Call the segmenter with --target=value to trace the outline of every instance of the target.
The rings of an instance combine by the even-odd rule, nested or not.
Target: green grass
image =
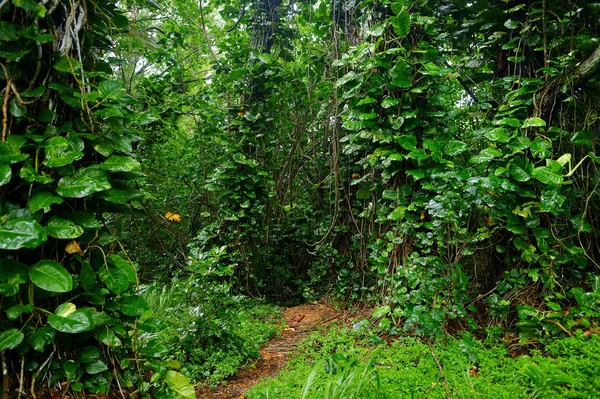
[[[446,392],[438,367],[428,346],[413,338],[402,338],[390,343],[372,346],[367,336],[355,334],[347,329],[335,329],[328,332],[311,336],[302,345],[299,353],[278,377],[260,383],[247,393],[247,399],[278,398],[382,398],[446,398]],[[456,398],[597,398],[600,394],[600,337],[594,335],[587,338],[582,336],[558,340],[546,346],[543,353],[535,351],[528,356],[512,358],[505,346],[499,343],[483,343],[467,336],[457,339],[449,338],[447,344],[434,344],[432,348],[444,371],[450,396]],[[471,370],[475,365],[478,371],[475,376]]]
[[[176,281],[170,288],[159,288],[152,286],[145,290],[145,295],[154,310],[156,318],[160,320],[160,331],[153,336],[168,348],[164,361],[175,360],[181,365],[181,371],[193,381],[200,382],[206,381],[213,385],[234,374],[240,368],[250,363],[259,356],[259,349],[271,337],[279,332],[278,322],[282,316],[277,310],[277,306],[265,304],[247,297],[230,295],[228,288],[225,284],[213,284],[191,278]]]

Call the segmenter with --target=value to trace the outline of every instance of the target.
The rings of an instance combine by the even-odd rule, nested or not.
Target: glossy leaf
[[[62,239],[73,239],[78,237],[82,235],[84,231],[83,228],[68,220],[53,216],[49,221],[46,227],[45,227],[47,234],[55,238]]]
[[[60,204],[64,201],[61,197],[53,195],[51,192],[44,191],[36,194],[32,197],[28,204],[29,209],[33,212],[36,212],[43,209],[45,213],[49,212],[52,204]]]
[[[123,313],[129,316],[140,316],[150,309],[146,299],[140,296],[134,295],[132,296],[123,296],[117,303],[118,309]]]
[[[74,198],[82,198],[97,192],[103,191],[112,188],[105,176],[83,175],[85,176],[73,177],[64,177],[59,180],[56,192],[63,197]]]
[[[105,170],[120,172],[132,172],[141,170],[141,166],[138,161],[128,156],[119,156],[111,155],[106,161],[99,165],[99,167]]]
[[[94,325],[92,314],[89,309],[85,309],[77,310],[75,305],[71,303],[64,303],[57,308],[55,313],[48,316],[48,323],[55,329],[61,332],[73,334],[79,333],[91,330]]]
[[[71,291],[73,287],[73,282],[71,274],[60,264],[51,260],[44,259],[32,266],[29,272],[29,276],[32,282],[37,286],[47,291],[61,293]]]
[[[41,225],[36,221],[32,219],[13,219],[0,226],[0,249],[15,250],[25,247],[26,248],[35,248],[47,240],[47,236],[45,231]]]
[[[182,374],[172,370],[168,370],[165,376],[165,380],[170,387],[178,394],[181,399],[196,399],[196,394],[193,385],[189,383],[186,377]]]
[[[54,329],[50,327],[45,326],[39,328],[29,337],[29,341],[33,349],[39,352],[43,352],[46,346],[53,342],[56,334]]]
[[[8,350],[16,348],[24,339],[24,334],[16,328],[13,328],[0,332],[0,351]]]
[[[98,273],[99,277],[109,290],[118,295],[126,291],[129,286],[129,281],[127,272],[120,268],[116,267],[102,267]]]
[[[13,141],[0,141],[0,164],[13,164],[25,160],[30,156],[27,154],[22,154],[20,150]]]
[[[12,171],[10,166],[8,165],[0,165],[0,186],[6,185],[10,182],[12,175]]]

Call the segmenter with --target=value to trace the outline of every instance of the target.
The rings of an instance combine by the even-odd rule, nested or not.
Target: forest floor
[[[224,384],[212,388],[208,386],[200,387],[197,391],[197,397],[207,399],[243,399],[246,391],[265,378],[275,376],[286,363],[295,349],[305,336],[318,329],[323,328],[335,320],[348,318],[348,313],[334,309],[327,304],[317,303],[310,303],[284,309],[283,314],[286,323],[282,326],[281,335],[269,341],[267,345],[260,350],[260,357],[251,365],[242,369]]]

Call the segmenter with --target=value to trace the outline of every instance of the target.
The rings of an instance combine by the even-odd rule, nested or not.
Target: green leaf
[[[593,134],[591,131],[587,130],[576,132],[570,140],[572,144],[583,145],[591,147],[593,144]]]
[[[360,200],[369,198],[371,194],[371,191],[367,188],[361,188],[356,194],[356,198]]]
[[[36,11],[40,6],[40,4],[34,0],[12,0],[12,2],[16,7],[24,9],[28,11]]]
[[[60,264],[52,260],[44,259],[32,266],[29,272],[29,276],[32,282],[37,286],[47,291],[61,293],[71,291],[73,287],[72,275]]]
[[[548,185],[560,185],[563,181],[562,170],[562,166],[555,161],[551,160],[547,160],[547,166],[536,167],[532,172],[532,176],[541,182]]]
[[[398,221],[404,218],[406,211],[407,208],[404,206],[399,206],[387,216],[388,219],[394,221]]]
[[[443,152],[444,150],[444,153],[450,156],[455,156],[460,154],[467,150],[468,147],[467,144],[461,141],[457,140],[450,140],[444,147]]]
[[[28,204],[29,209],[33,212],[43,209],[45,213],[49,212],[52,204],[60,204],[64,201],[62,197],[56,196],[49,192],[41,192],[34,195],[31,199]]]
[[[498,127],[500,128],[496,128],[486,131],[487,132],[483,134],[488,140],[493,141],[497,141],[503,143],[508,143],[510,140],[510,136],[507,130],[504,128]]]
[[[16,250],[24,247],[29,248],[35,248],[47,240],[47,236],[43,227],[36,221],[32,219],[13,219],[0,226],[0,249],[12,250]]]
[[[94,324],[91,311],[88,309],[77,310],[75,304],[67,302],[59,306],[54,314],[48,316],[48,323],[55,329],[61,332],[73,334],[88,331],[92,329]]]
[[[79,356],[79,361],[83,363],[90,363],[100,358],[100,354],[98,348],[94,346],[86,346]]]
[[[22,154],[20,150],[14,142],[10,141],[6,141],[4,142],[0,141],[0,164],[13,164],[25,160],[30,156],[27,154]]]
[[[120,299],[117,304],[119,310],[126,315],[131,316],[138,317],[150,309],[150,308],[146,300],[140,296],[135,295],[131,296],[125,296]]]
[[[540,212],[557,212],[560,208],[566,201],[566,197],[560,194],[560,187],[553,186],[549,186],[544,188],[540,196]]]
[[[73,239],[78,237],[82,235],[84,231],[82,227],[77,225],[71,221],[54,216],[49,220],[49,221],[45,229],[47,234],[55,238],[62,239]]]
[[[55,69],[61,72],[69,72],[76,71],[81,67],[81,63],[77,60],[71,57],[65,56],[63,56],[57,60],[54,65],[54,69]]]
[[[91,375],[100,373],[104,371],[108,370],[108,368],[104,362],[103,362],[99,359],[85,365],[85,369],[87,373]]]
[[[519,119],[513,118],[504,118],[496,122],[497,125],[507,125],[512,127],[519,128],[521,127],[521,123]]]
[[[529,173],[532,169],[531,165],[525,157],[524,159],[516,159],[512,160],[508,167],[508,171],[512,177],[516,180],[520,182],[525,182],[531,179]]]
[[[5,258],[1,258],[0,261],[0,281],[13,281],[17,284],[23,284],[29,282],[29,270],[28,266],[22,263]]]
[[[95,175],[82,175],[74,177],[64,177],[59,180],[56,192],[63,197],[74,198],[82,198],[97,192],[103,191],[111,188],[110,184],[105,176]]]
[[[81,286],[85,291],[90,292],[94,292],[98,288],[96,274],[92,268],[89,260],[85,259],[81,262],[80,282]]]
[[[407,154],[407,157],[410,158],[420,160],[424,160],[429,158],[429,155],[422,149],[418,148],[411,151]]]
[[[50,344],[54,339],[56,334],[54,329],[50,327],[45,326],[40,328],[39,328],[29,337],[29,341],[33,349],[39,352],[43,352],[46,345]]]
[[[520,24],[518,20],[515,20],[509,19],[505,21],[504,26],[512,30],[517,28]]]
[[[7,309],[6,310],[6,314],[8,319],[10,320],[14,320],[16,319],[24,313],[30,313],[34,310],[34,306],[32,305],[25,305],[21,303],[18,304]]]
[[[405,149],[409,151],[415,150],[417,147],[417,141],[415,137],[411,135],[403,135],[396,138],[397,143]]]
[[[0,165],[0,186],[6,185],[10,182],[12,175],[12,171],[10,166],[6,165],[2,164],[4,165]]]
[[[542,119],[537,117],[531,117],[533,118],[529,118],[524,121],[521,127],[523,128],[536,127],[544,127],[546,126],[546,122]]]
[[[0,332],[0,351],[9,350],[16,348],[24,339],[24,334],[16,328],[13,328]]]
[[[32,166],[25,162],[25,165],[21,168],[20,173],[20,177],[28,183],[39,182],[37,183],[46,184],[51,182],[54,180],[53,178],[38,174]]]
[[[0,21],[0,41],[14,41],[18,39],[17,33],[17,29],[16,25],[10,23],[5,21]]]
[[[44,146],[45,150],[45,159],[43,162],[44,165],[51,168],[66,166],[83,157],[83,153],[78,151],[71,151],[71,146],[69,142],[66,138],[59,136],[51,138]]]
[[[101,326],[94,330],[94,337],[100,342],[107,346],[111,346],[111,347],[123,345],[121,341],[112,330],[105,326]]]
[[[404,38],[409,34],[410,30],[410,16],[407,9],[406,11],[405,9],[399,13],[396,17],[390,17],[389,19],[398,38]]]
[[[101,169],[117,172],[133,172],[141,170],[141,166],[139,162],[129,156],[117,156],[113,155],[108,158],[105,162],[99,165]]]
[[[125,86],[123,82],[118,80],[105,80],[99,84],[98,89],[101,98],[105,99],[114,100],[118,100],[122,98],[125,94]]]
[[[135,267],[128,261],[115,254],[111,254],[108,258],[108,262],[112,264],[116,267],[122,270],[126,273],[129,283],[137,283],[137,273]]]
[[[186,377],[182,374],[172,370],[168,370],[165,376],[165,382],[178,394],[181,399],[196,399],[196,394],[193,385],[189,383]]]
[[[129,286],[129,281],[127,273],[123,269],[115,267],[102,267],[98,273],[100,278],[110,291],[118,295],[126,291]]]
[[[389,305],[384,305],[386,306],[381,306],[374,309],[372,315],[373,318],[380,318],[390,313],[391,311],[391,309]]]

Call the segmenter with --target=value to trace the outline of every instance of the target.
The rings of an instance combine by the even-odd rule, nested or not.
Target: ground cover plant
[[[413,337],[404,337],[374,346],[369,335],[359,334],[347,329],[335,329],[325,333],[318,333],[307,338],[297,355],[282,374],[276,378],[263,381],[247,393],[247,398],[283,398],[290,397],[313,398],[444,398],[448,397],[469,398],[591,398],[596,396],[600,386],[600,382],[597,378],[600,340],[597,335],[586,337],[582,335],[553,341],[542,350],[533,350],[526,355],[514,356],[501,341],[479,341],[467,334],[448,339],[446,343],[426,344]]]

